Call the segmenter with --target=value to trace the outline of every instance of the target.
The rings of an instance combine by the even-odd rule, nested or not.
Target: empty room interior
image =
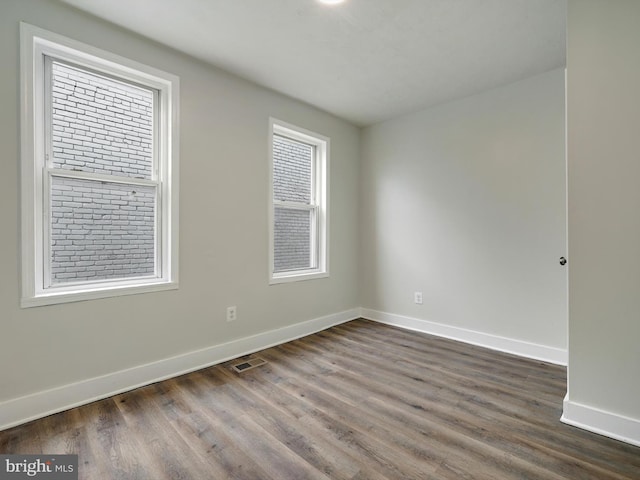
[[[640,1],[629,0],[0,0],[0,140],[3,170],[0,181],[0,478],[37,478],[54,468],[68,479],[640,479]]]

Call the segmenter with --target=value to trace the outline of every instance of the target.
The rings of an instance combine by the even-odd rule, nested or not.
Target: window
[[[328,276],[328,246],[327,242],[328,230],[327,191],[329,139],[322,136],[276,120],[271,119],[271,141],[270,250],[270,283],[277,283],[323,277]]]
[[[174,76],[23,23],[21,33],[22,93],[23,97],[21,178],[22,186],[22,306],[26,307],[167,289],[177,287],[178,218],[177,155],[177,109],[178,79]]]

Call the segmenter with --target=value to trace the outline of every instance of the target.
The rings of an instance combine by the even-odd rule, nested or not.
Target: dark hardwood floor
[[[274,480],[337,479],[367,480],[400,479],[636,479],[640,479],[640,449],[559,423],[566,381],[564,368],[361,320],[357,320],[256,354],[270,363],[237,375],[230,367],[231,362],[162,382],[0,432],[0,453],[78,453],[80,479],[270,479]]]

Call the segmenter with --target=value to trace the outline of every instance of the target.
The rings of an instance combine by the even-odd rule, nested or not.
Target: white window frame
[[[173,289],[178,288],[178,162],[179,158],[178,137],[178,112],[179,80],[176,76],[28,24],[21,23],[21,221],[21,308]],[[154,133],[154,173],[151,181],[106,175],[82,173],[51,168],[52,156],[48,150],[49,122],[47,118],[49,93],[45,87],[46,79],[45,63],[49,57],[118,79],[151,88],[157,92],[154,107],[158,112]],[[50,225],[48,221],[49,179],[53,176],[100,180],[110,182],[156,186],[157,195],[156,208],[156,276],[50,285],[49,277],[50,258],[48,241]]]
[[[329,171],[330,139],[325,136],[270,117],[269,124],[269,213],[269,284],[275,284],[329,277]],[[273,150],[273,142],[274,134],[310,145],[315,148],[312,169],[312,199],[310,205],[295,202],[275,201],[273,189],[274,185],[273,171],[274,167]],[[285,208],[306,210],[314,212],[315,220],[312,224],[312,231],[310,245],[315,268],[275,272],[275,247],[274,230],[275,208],[280,206]]]

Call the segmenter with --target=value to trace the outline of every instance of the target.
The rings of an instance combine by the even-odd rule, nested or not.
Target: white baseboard
[[[382,323],[451,339],[479,346],[528,358],[566,366],[568,357],[566,349],[561,349],[494,335],[409,317],[362,308],[361,313],[364,318]]]
[[[562,422],[579,428],[611,438],[637,446],[640,446],[640,420],[627,417],[578,403],[569,401],[568,396],[564,398],[563,409],[563,414],[561,418]]]
[[[314,319],[210,347],[124,370],[16,398],[0,403],[0,430],[2,430],[62,411],[160,381],[207,367],[299,338],[360,317],[360,308],[350,310]]]

